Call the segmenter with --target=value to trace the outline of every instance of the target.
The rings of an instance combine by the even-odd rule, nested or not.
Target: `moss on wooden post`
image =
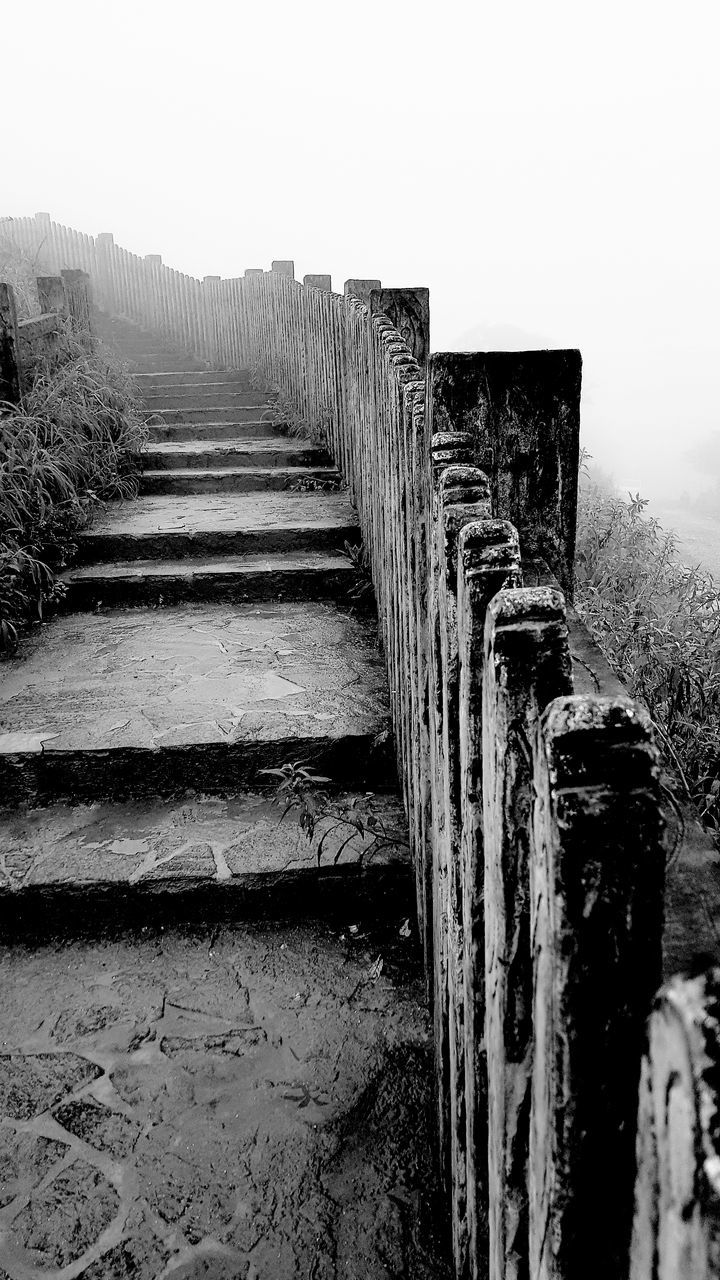
[[[13,287],[8,283],[0,280],[0,400],[15,404],[20,400],[20,388],[17,347],[17,313]]]
[[[658,994],[649,1020],[646,1053],[642,1063],[638,1123],[635,1214],[631,1252],[630,1280],[711,1280],[720,1274],[720,968],[715,967],[696,977],[674,977]]]
[[[475,439],[475,460],[487,473],[491,481],[493,510],[497,516],[510,520],[518,528],[524,557],[545,559],[567,593],[571,594],[576,525],[581,367],[580,352],[570,351],[475,353],[433,356],[435,399],[435,430],[463,430]]]
[[[544,714],[534,749],[535,800],[530,875],[534,977],[533,1004],[534,1042],[529,1155],[529,1271],[534,1280],[600,1280],[626,1273],[632,1215],[635,1123],[639,1072],[645,1021],[660,976],[664,861],[658,793],[658,764],[648,715],[627,699],[574,696],[553,701]]]
[[[463,1068],[466,1118],[467,1217],[469,1276],[477,1277],[485,1275],[488,1178],[487,1174],[486,1071],[484,1044],[484,1016],[485,924],[483,901],[482,699],[485,619],[490,602],[500,589],[518,587],[521,581],[518,533],[510,523],[495,519],[466,524],[460,532],[457,569],[459,796],[461,835],[457,870],[461,886],[462,932],[462,958],[459,979],[463,987]]]
[[[573,692],[564,599],[559,591],[546,588],[525,588],[496,594],[488,610],[484,637],[482,743],[476,741],[475,751],[482,756],[483,790],[485,965],[485,1037],[487,1064],[488,1247],[490,1280],[528,1280],[528,1220],[527,1189],[530,1087],[532,1059],[532,961],[530,931],[529,865],[533,800],[533,746],[541,713],[552,699]]]
[[[430,329],[429,290],[425,288],[409,288],[374,289],[370,294],[370,309],[372,314],[382,313],[386,315],[405,343],[416,361],[421,368],[425,366],[430,350]]]

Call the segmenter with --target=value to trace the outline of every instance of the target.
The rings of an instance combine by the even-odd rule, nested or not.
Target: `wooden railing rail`
[[[64,270],[58,277],[42,276],[35,280],[41,311],[39,315],[19,321],[13,286],[0,280],[0,402],[16,404],[32,379],[33,370],[39,361],[55,355],[64,324],[88,340],[92,331],[89,277],[85,270]]]

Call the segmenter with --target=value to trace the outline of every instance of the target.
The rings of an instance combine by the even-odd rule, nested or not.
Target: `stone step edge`
[[[217,796],[233,796],[240,790],[259,786],[263,769],[280,767],[290,760],[302,760],[317,772],[332,778],[338,787],[358,791],[386,789],[395,774],[389,726],[381,733],[351,733],[303,738],[252,739],[229,742],[190,742],[159,747],[119,746],[53,750],[51,742],[24,751],[0,747],[0,792],[8,809],[66,800],[79,803],[103,800],[116,801],[153,796],[174,797],[193,789]]]
[[[44,941],[50,931],[80,935],[160,921],[188,924],[227,920],[282,920],[311,917],[347,920],[369,908],[377,918],[412,918],[415,908],[415,878],[408,864],[400,862],[360,865],[239,875],[223,883],[203,878],[143,887],[83,881],[72,887],[34,886],[12,892],[0,890],[0,939],[41,937]]]
[[[190,570],[194,566],[231,566],[239,571],[252,571],[269,564],[280,569],[305,569],[309,567],[321,569],[344,566],[356,571],[350,559],[340,549],[315,551],[299,548],[295,550],[266,554],[259,552],[238,553],[234,556],[211,556],[189,557],[179,561],[169,561],[158,559],[119,561],[115,562],[118,566],[126,564],[128,568],[142,565],[157,566],[173,573],[185,568]],[[74,575],[86,577],[108,568],[108,561],[97,565],[75,565],[64,571],[58,580],[63,581]]]
[[[273,575],[293,573],[300,575],[344,572],[350,577],[356,576],[356,570],[350,559],[341,553],[299,552],[295,555],[279,553],[261,554],[242,556],[189,558],[173,561],[151,559],[110,562],[74,567],[64,572],[59,578],[60,583],[70,586],[76,583],[130,579],[155,578],[159,580],[208,576],[243,577],[262,573]]]
[[[247,428],[251,426],[262,426],[279,431],[285,426],[284,422],[271,422],[260,417],[250,417],[244,421],[231,422],[145,422],[150,431],[175,431],[179,429],[200,431],[201,435],[196,438],[205,439],[205,431],[229,431],[242,429],[243,437],[245,439]],[[297,439],[304,440],[305,436],[298,435]],[[263,439],[262,435],[257,439]]]
[[[150,371],[144,372],[139,376],[145,378],[179,376],[200,375],[200,381],[204,381],[205,377],[220,382],[243,380],[248,381],[251,375],[250,370],[241,368],[236,370],[225,370],[201,368],[189,368],[184,370],[164,371],[158,371],[154,373]]]
[[[391,843],[373,848],[373,838],[344,826],[339,834],[332,832],[332,820],[320,823],[312,841],[293,842],[291,827],[296,818],[288,817],[288,848],[271,847],[269,865],[242,866],[242,858],[213,841],[212,818],[208,822],[206,841],[202,821],[189,825],[186,845],[156,857],[138,854],[121,877],[108,874],[106,850],[98,855],[69,832],[57,859],[44,857],[40,865],[31,865],[23,872],[5,871],[6,879],[0,883],[0,923],[20,931],[45,926],[49,917],[57,917],[66,924],[73,916],[99,923],[98,914],[112,919],[164,912],[164,907],[187,916],[199,911],[270,916],[320,907],[324,910],[351,910],[358,898],[369,898],[378,911],[412,910],[414,882],[408,845]],[[263,856],[267,856],[268,845],[261,826],[257,829]],[[238,825],[238,835],[246,841],[253,828],[252,819],[249,827]],[[148,831],[142,843],[152,845],[153,833]],[[320,846],[325,831],[334,839]],[[281,822],[282,807],[277,808],[277,824]]]
[[[166,416],[171,414],[180,413],[186,414],[199,413],[204,414],[214,412],[224,414],[236,409],[246,411],[257,411],[268,414],[272,408],[268,403],[256,402],[243,405],[208,405],[183,407],[153,408],[146,403],[145,407],[148,412],[148,416],[161,418],[164,423],[175,421],[189,421],[185,418],[176,420]],[[224,416],[218,421],[227,421]],[[205,422],[204,417],[200,421]]]
[[[356,521],[340,521],[313,525],[299,521],[268,528],[208,529],[192,532],[177,530],[152,531],[134,534],[128,531],[83,531],[77,535],[78,563],[86,564],[138,559],[152,559],[185,560],[198,554],[208,557],[229,554],[273,554],[299,550],[325,553],[339,550],[345,541],[359,538],[359,527]]]
[[[250,477],[285,476],[290,480],[306,478],[318,478],[329,481],[341,481],[341,476],[336,468],[322,465],[315,466],[309,465],[261,467],[257,466],[214,468],[202,468],[180,467],[159,469],[149,468],[143,469],[141,473],[142,478],[148,477],[154,480],[168,480],[183,478],[187,480],[212,479],[226,479],[230,477]]]

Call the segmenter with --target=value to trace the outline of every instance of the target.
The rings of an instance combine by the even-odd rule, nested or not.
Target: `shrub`
[[[48,274],[40,248],[33,257],[12,238],[12,219],[0,219],[0,280],[9,282],[13,288],[17,310],[18,319],[23,320],[38,314],[40,310],[36,280],[37,274]]]
[[[656,727],[661,747],[675,766],[684,797],[695,802],[706,825],[720,833],[720,605],[716,583],[709,572],[682,563],[678,556],[675,536],[645,512],[647,501],[631,493],[626,500],[585,473],[580,485],[576,577],[576,607],[631,694],[647,707]]]
[[[66,324],[52,358],[41,361],[32,372],[31,382],[19,405],[0,405],[0,652],[14,652],[21,628],[34,620],[42,620],[46,606],[63,593],[55,575],[65,567],[74,549],[73,536],[87,524],[95,507],[106,498],[135,496],[137,489],[136,456],[146,437],[135,385],[127,369],[108,348],[84,335],[74,335]]]

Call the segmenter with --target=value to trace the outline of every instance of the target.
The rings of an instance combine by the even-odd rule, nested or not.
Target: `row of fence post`
[[[430,354],[427,290],[382,288],[380,280],[348,281],[343,295],[332,293],[328,275],[307,276],[301,285],[287,260],[228,281],[209,276],[202,283],[119,249],[109,236],[78,240],[80,266],[92,259],[94,292],[104,307],[142,322],[209,363],[246,363],[278,393],[281,405],[322,436],[347,478],[370,558],[390,690],[399,776],[408,816],[434,1021],[439,1143],[450,1212],[456,1275],[495,1280],[593,1280],[610,1275],[640,1280],[720,1278],[720,972],[676,979],[660,991],[665,866],[657,757],[649,717],[629,699],[575,694],[565,599],[572,589],[578,454],[580,364],[577,352]],[[74,234],[45,229],[53,251],[72,252]],[[547,586],[524,586],[524,574],[539,567]]]

